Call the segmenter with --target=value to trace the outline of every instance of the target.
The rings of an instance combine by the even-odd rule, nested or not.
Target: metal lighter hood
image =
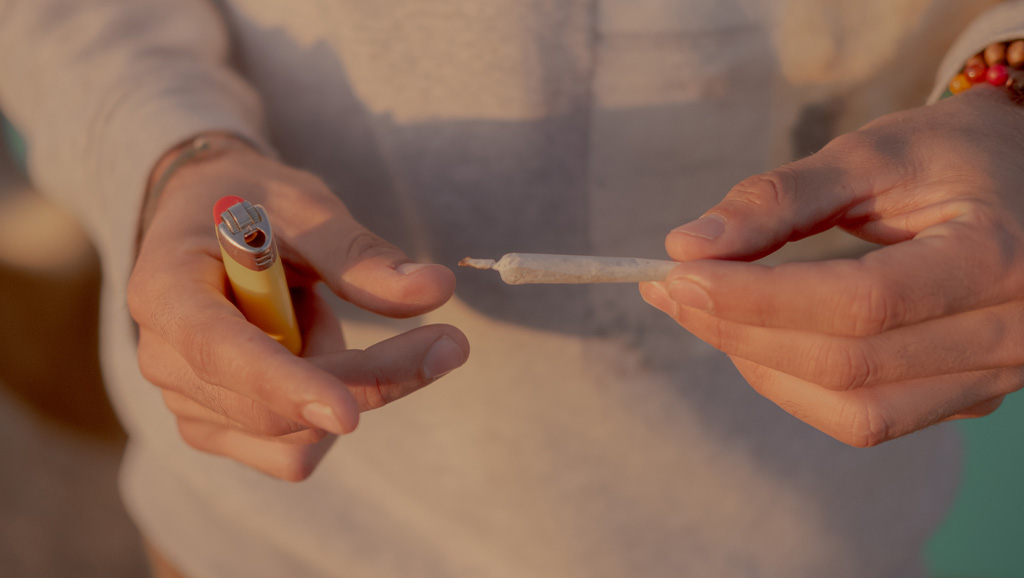
[[[219,242],[227,254],[242,266],[255,271],[262,271],[272,266],[278,257],[271,226],[264,210],[260,205],[253,206],[246,200],[231,206],[221,213],[221,221],[217,228]]]

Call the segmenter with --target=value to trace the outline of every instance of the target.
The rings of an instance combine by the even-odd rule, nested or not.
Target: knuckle
[[[364,381],[364,382],[355,387],[353,392],[356,396],[360,407],[363,411],[375,409],[382,407],[393,400],[386,392],[388,381],[377,369],[373,369]]]
[[[894,130],[891,126],[887,128],[860,130],[842,134],[833,139],[826,147],[830,154],[846,159],[849,167],[876,167],[884,165],[891,170],[902,170],[900,163],[892,163],[892,158],[906,159],[909,145],[912,141],[911,135],[905,135],[901,130]]]
[[[151,289],[152,283],[148,280],[149,278],[139,272],[137,267],[130,276],[126,288],[126,303],[129,313],[134,320],[143,326],[154,309],[152,305],[156,297]]]
[[[772,399],[776,386],[775,374],[765,367],[760,365],[754,365],[747,370],[744,374],[745,379],[754,391],[765,398]],[[789,409],[785,407],[781,400],[774,401],[788,411]]]
[[[261,428],[264,436],[275,438],[281,438],[314,430],[306,426],[280,417],[275,418],[277,419],[270,420]]]
[[[298,430],[286,435],[274,437],[274,439],[281,442],[296,445],[309,445],[318,443],[324,440],[331,434],[323,430],[305,427],[300,425]]]
[[[354,261],[385,254],[389,254],[397,251],[392,245],[380,237],[361,227],[346,238],[342,251],[346,256],[348,260]]]
[[[707,343],[722,351],[727,351],[729,346],[731,345],[728,334],[723,324],[712,318],[712,323],[708,326],[706,335]]]
[[[224,389],[192,379],[183,379],[167,388],[180,392],[182,396],[203,409],[219,416],[224,420],[233,424],[239,423],[232,419],[233,415],[231,411],[233,399]]]
[[[178,417],[177,422],[177,426],[181,439],[190,447],[194,449],[205,453],[209,453],[208,445],[205,436],[201,434],[190,420]]]
[[[774,399],[771,400],[782,409],[797,419],[806,423],[813,423],[813,416],[804,406],[792,399],[783,397],[784,398]]]
[[[270,411],[260,404],[248,398],[242,398],[230,413],[234,414],[233,420],[243,425],[253,433],[268,437],[275,437],[293,433],[292,429],[288,427],[287,420]]]
[[[159,370],[152,348],[144,346],[144,342],[141,338],[137,352],[137,359],[140,372],[143,378],[151,384],[160,387],[166,377],[164,372]]]
[[[273,471],[273,475],[285,481],[297,483],[307,480],[314,472],[319,464],[321,456],[310,450],[308,446],[294,446],[285,448],[284,455]]]
[[[732,353],[735,348],[737,340],[733,327],[713,316],[683,307],[677,307],[672,317],[680,326],[684,327],[710,346],[726,353]]]
[[[194,324],[187,329],[182,331],[180,337],[180,353],[187,361],[191,369],[198,379],[207,383],[215,383],[214,376],[218,361],[216,344],[210,337],[211,333],[205,329],[210,321],[201,321]]]
[[[307,431],[313,431],[308,426],[289,420],[279,415],[261,408],[256,413],[255,429],[258,434],[268,437],[276,438],[280,438]]]
[[[872,361],[872,358],[859,341],[847,339],[827,340],[817,361],[817,382],[825,388],[836,391],[847,391],[861,388],[871,384],[877,372]]]
[[[162,393],[162,397],[166,408],[174,415],[182,417],[188,415],[189,405],[187,398],[169,391],[164,390]]]
[[[264,405],[254,400],[242,396],[232,395],[230,400],[221,400],[214,411],[222,415],[233,424],[250,434],[268,438],[280,438],[311,430],[307,426],[290,420],[273,411]]]
[[[792,197],[796,189],[796,178],[794,172],[789,167],[781,167],[773,170],[746,178],[734,187],[729,194],[730,200],[762,207],[766,205],[782,206],[786,205],[786,199]]]
[[[899,325],[906,316],[905,309],[891,284],[882,278],[863,279],[846,306],[837,308],[839,314],[836,323],[836,330],[843,334],[859,337],[866,337],[881,334]]]
[[[144,301],[142,297],[143,289],[140,285],[141,283],[138,279],[138,274],[133,272],[129,278],[126,288],[126,302],[129,312],[133,319],[138,321],[141,314],[141,308]]]
[[[177,295],[171,294],[165,288],[172,284],[166,274],[155,275],[148,273],[140,273],[137,267],[132,273],[126,286],[125,301],[130,315],[141,327],[151,327],[158,330],[167,331],[173,329],[177,324],[178,318],[171,312],[177,310],[176,306]]]
[[[308,468],[304,466],[304,463],[292,466],[285,466],[275,475],[284,481],[294,483],[299,483],[308,479],[312,474],[315,468]]]
[[[828,143],[827,147],[841,154],[846,155],[858,154],[864,151],[874,150],[878,145],[874,136],[868,131],[858,131],[846,132],[835,137]]]
[[[876,446],[890,439],[890,430],[892,426],[884,410],[871,401],[852,400],[843,405],[838,415],[832,435],[844,443],[853,447],[864,448]]]

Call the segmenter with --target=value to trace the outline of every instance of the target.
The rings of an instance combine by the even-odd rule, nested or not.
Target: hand
[[[346,349],[338,320],[313,288],[319,282],[359,307],[390,317],[408,317],[428,312],[447,301],[454,292],[454,274],[442,266],[413,264],[401,251],[361,227],[320,180],[265,157],[234,140],[227,150],[182,166],[167,184],[143,240],[128,288],[128,305],[139,326],[139,363],[144,376],[161,389],[166,404],[176,417],[182,438],[196,449],[229,457],[278,478],[297,481],[310,476],[336,435],[354,430],[360,412],[376,408],[423,387],[465,362],[469,348],[465,335],[451,325],[423,326],[360,351]],[[226,296],[228,288],[210,210],[221,196],[231,193],[265,206],[271,218],[282,258],[285,262],[304,341],[303,354],[298,358],[247,321]]]
[[[981,86],[931,106],[885,116],[858,131],[838,138],[816,155],[741,182],[701,218],[667,235],[668,254],[682,263],[664,283],[641,285],[642,296],[696,335],[729,355],[754,389],[796,417],[852,446],[872,446],[947,419],[986,415],[996,409],[1005,395],[1022,388],[1024,356],[1024,190],[1024,111],[998,89]],[[772,268],[745,262],[769,254],[784,244],[837,226],[883,247],[859,259],[786,264]]]

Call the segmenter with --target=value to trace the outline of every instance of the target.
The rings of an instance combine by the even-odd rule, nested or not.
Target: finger
[[[436,264],[417,269],[403,252],[381,239],[356,222],[340,200],[314,175],[281,165],[250,151],[223,158],[224,163],[205,164],[175,179],[175,195],[162,195],[157,213],[143,243],[142,253],[164,251],[171,239],[180,250],[184,237],[190,237],[213,256],[219,256],[216,241],[207,220],[194,217],[196,199],[208,200],[211,208],[225,185],[266,209],[284,260],[314,279],[323,279],[334,292],[361,307],[384,315],[406,317],[427,312],[448,300],[454,289],[454,273]],[[140,264],[149,261],[140,255]]]
[[[178,193],[164,200],[146,235],[128,289],[129,309],[141,327],[147,327],[162,338],[181,356],[200,382],[222,387],[254,401],[289,420],[340,434],[353,430],[358,422],[358,405],[344,385],[332,375],[291,354],[245,320],[226,298],[226,279],[214,237],[207,226],[201,227],[191,200],[208,197],[209,183],[200,183],[198,174],[195,181],[190,186],[184,181]],[[301,251],[309,250],[312,259],[306,262],[320,268],[335,290],[345,289],[342,279],[346,271],[327,271],[324,264],[340,262],[352,269],[358,262],[332,261],[332,255],[339,253],[338,236],[355,248],[361,235],[342,230],[347,211],[315,178],[274,166],[270,178],[259,179],[262,198],[274,201],[268,209],[284,253],[293,241],[291,254],[302,267]],[[384,313],[411,314],[419,310],[416,299],[434,304],[444,299],[432,299],[438,284],[430,282],[432,267],[409,271],[412,282],[397,282],[382,288],[382,294],[359,301],[358,290],[348,295],[354,301],[375,307],[400,302],[390,298],[408,292],[412,300]],[[370,256],[365,260],[373,262],[373,250],[355,253]],[[250,175],[231,173],[243,181]],[[403,276],[390,268],[390,276]],[[451,285],[440,291],[450,295]],[[359,283],[349,285],[359,290]],[[260,170],[268,167],[261,161]]]
[[[324,439],[324,431],[284,418],[253,401],[224,388],[201,381],[167,342],[143,326],[139,332],[139,365],[146,379],[163,388],[164,402],[176,416],[197,420],[202,419],[243,430],[251,435],[272,438],[291,443],[305,444]],[[336,352],[345,348],[340,326],[329,305],[310,288],[293,290],[293,300],[304,330],[303,336],[306,352],[315,353]]]
[[[676,306],[673,301],[652,294],[658,287],[651,287],[644,297],[657,306],[666,307],[675,320],[696,336],[724,352],[837,391],[869,387],[873,385],[948,374],[1024,365],[1024,304],[1019,302],[934,320],[864,338],[836,336],[800,330],[768,328],[727,321],[697,310]]]
[[[197,378],[187,364],[173,348],[152,331],[145,327],[140,327],[138,350],[137,355],[142,376],[150,383],[166,391],[171,391],[195,401],[203,406],[223,415],[221,408],[225,405],[225,397],[231,393],[227,390],[208,385]]]
[[[293,304],[299,324],[303,331],[303,356],[307,357],[345,351],[345,340],[339,320],[326,300],[318,294],[315,287],[292,289],[292,296]]]
[[[1002,404],[1006,396],[999,396],[975,405],[947,418],[946,421],[975,418],[988,416],[997,410]]]
[[[860,336],[877,334],[886,330],[1001,302],[1017,294],[1024,284],[1010,277],[1004,255],[992,227],[975,227],[957,219],[934,227],[913,240],[882,248],[860,258],[809,263],[789,263],[773,267],[744,263],[705,260],[683,263],[672,272],[666,281],[670,296],[682,305],[707,311],[721,318],[746,324],[818,331],[832,334]],[[995,276],[1003,283],[986,282]]]
[[[248,435],[290,444],[306,444],[317,443],[328,435],[326,431],[294,424],[294,431],[279,434],[281,428],[274,423],[271,427],[255,425],[253,421],[237,421],[219,413],[212,411],[190,399],[176,392],[169,390],[162,390],[162,395],[166,406],[177,418],[197,422],[201,421],[237,430]],[[262,411],[268,415],[274,415],[264,409]],[[272,433],[262,433],[268,430]]]
[[[401,250],[371,232],[354,220],[343,204],[332,197],[319,200],[316,220],[311,222],[308,203],[275,202],[273,207],[275,223],[280,222],[282,252],[292,264],[322,280],[338,295],[360,307],[386,316],[403,318],[423,314],[444,304],[454,294],[455,274],[441,265],[416,264]]]
[[[236,430],[208,422],[180,419],[178,424],[181,437],[192,447],[201,451],[234,459],[268,475],[287,481],[297,482],[307,479],[313,472],[337,437],[331,435],[314,444],[298,445],[249,436]]]
[[[818,153],[772,171],[750,177],[733,187],[720,202],[699,219],[675,229],[666,237],[666,248],[673,259],[680,261],[709,258],[720,258],[750,260],[769,254],[787,242],[800,239],[832,227],[841,219],[843,213],[871,196],[890,189],[905,180],[905,175],[891,156],[885,156],[894,145],[880,142],[868,133],[859,132],[845,135],[836,139]]]
[[[148,330],[141,328],[138,355],[143,376],[152,383],[161,388],[165,402],[169,409],[178,416],[196,420],[203,419],[229,427],[233,427],[257,436],[282,438],[288,437],[303,443],[312,434],[298,435],[302,432],[317,431],[302,423],[286,419],[253,400],[221,387],[209,384],[197,378],[185,361],[165,342]]]
[[[1021,368],[989,370],[881,385],[876,387],[840,392],[827,390],[805,381],[745,360],[733,359],[736,366],[754,389],[792,415],[842,442],[855,447],[869,447],[919,430],[944,420],[963,411],[1021,388],[1024,383]]]
[[[188,365],[168,344],[145,328],[140,328],[139,359],[147,379],[162,388],[166,405],[178,416],[196,420],[202,419],[237,429],[252,435],[270,437],[291,443],[310,443],[323,438],[325,432],[284,418],[252,400],[223,388],[205,383],[197,378]],[[293,290],[293,301],[304,332],[305,353],[312,354],[344,351],[344,341],[338,321],[330,307],[311,287]]]
[[[469,354],[469,343],[465,336],[456,328],[446,325],[431,325],[418,328],[378,343],[365,350],[353,350],[310,358],[313,363],[339,377],[349,388],[359,405],[360,411],[366,411],[377,408],[412,393],[425,386],[465,363]]]
[[[289,420],[341,434],[351,431],[358,421],[358,406],[342,383],[332,376],[293,354],[245,320],[241,313],[223,296],[223,271],[218,260],[194,257],[192,262],[177,268],[172,262],[168,270],[150,271],[136,284],[129,287],[129,306],[139,325],[162,337],[185,362],[200,382],[224,388],[256,402]]]

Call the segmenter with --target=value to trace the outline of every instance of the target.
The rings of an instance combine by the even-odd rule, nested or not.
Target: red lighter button
[[[219,225],[222,221],[222,213],[236,204],[244,202],[244,199],[234,195],[229,195],[223,197],[216,202],[213,208],[213,214],[215,225]]]

